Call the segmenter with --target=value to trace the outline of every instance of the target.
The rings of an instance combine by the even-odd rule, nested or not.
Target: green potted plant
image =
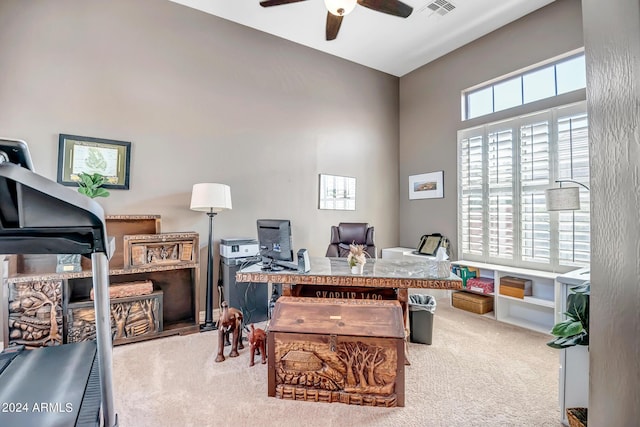
[[[79,187],[78,192],[87,196],[91,198],[102,197],[107,197],[111,194],[105,189],[101,187],[105,182],[105,177],[98,173],[89,174],[83,172],[78,175],[80,179],[78,183]]]
[[[101,186],[105,183],[105,177],[98,173],[90,174],[82,172],[83,173],[78,174],[79,178],[78,187],[79,185],[78,192],[91,198],[102,197],[107,197],[111,194]],[[56,273],[73,272],[78,272],[82,270],[81,263],[81,256],[78,254],[58,254],[57,256]]]
[[[590,282],[571,288],[572,293],[569,294],[567,300],[567,311],[564,313],[567,319],[554,325],[551,332],[556,338],[546,344],[552,348],[561,349],[578,345],[589,346],[589,336],[588,332],[589,326],[589,310]]]
[[[565,350],[562,360],[563,368],[562,387],[566,388],[569,382],[573,383],[572,390],[582,390],[573,394],[572,399],[582,401],[585,406],[588,401],[588,388],[589,366],[588,350],[589,340],[589,316],[590,282],[585,282],[584,284],[572,287],[567,298],[567,309],[565,313],[566,319],[554,325],[551,333],[555,338],[547,343],[549,347]],[[588,408],[584,407],[570,407],[565,410],[570,427],[582,427],[587,425]],[[576,387],[577,383],[583,387]],[[561,398],[566,400],[566,396]]]

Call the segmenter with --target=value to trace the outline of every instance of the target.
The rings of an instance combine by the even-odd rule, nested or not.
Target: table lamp
[[[206,303],[205,322],[200,328],[201,332],[217,329],[212,319],[213,303],[213,281],[214,273],[213,268],[214,262],[214,255],[213,248],[214,244],[213,235],[213,221],[216,214],[224,210],[232,208],[230,189],[228,185],[216,183],[199,183],[193,185],[190,209],[196,211],[206,212],[209,217],[209,230],[208,249],[207,272]]]

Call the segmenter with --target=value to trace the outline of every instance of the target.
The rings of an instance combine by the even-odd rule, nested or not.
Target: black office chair
[[[349,250],[349,245],[355,243],[363,246],[370,257],[376,258],[376,247],[374,241],[374,227],[370,226],[366,223],[339,223],[339,226],[331,226],[331,240],[326,253],[326,257],[347,257]]]

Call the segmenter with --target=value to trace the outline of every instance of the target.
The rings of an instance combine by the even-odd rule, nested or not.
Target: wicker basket
[[[484,314],[493,311],[494,300],[493,296],[476,294],[462,291],[452,293],[452,305],[457,308],[479,314]]]
[[[587,427],[587,408],[568,408],[566,411],[569,424],[570,427]]]

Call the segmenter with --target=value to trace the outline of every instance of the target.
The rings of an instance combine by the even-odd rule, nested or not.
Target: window
[[[584,52],[538,67],[534,67],[515,76],[506,77],[495,82],[464,91],[463,96],[464,103],[463,120],[467,120],[528,103],[566,93],[586,87],[585,59]]]
[[[465,259],[546,270],[566,270],[570,267],[589,265],[590,237],[589,193],[580,186],[581,211],[546,212],[545,190],[556,185],[555,180],[570,179],[589,184],[588,123],[585,102],[573,105],[555,108],[496,123],[489,124],[458,132],[459,162],[459,230],[461,258]]]

